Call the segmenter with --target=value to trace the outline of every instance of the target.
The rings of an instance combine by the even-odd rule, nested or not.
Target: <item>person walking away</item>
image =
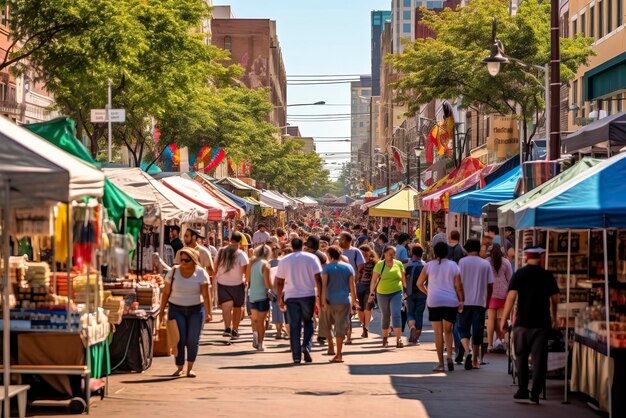
[[[271,322],[276,328],[275,340],[279,340],[283,338],[283,331],[287,335],[287,329],[289,328],[284,327],[285,323],[285,313],[280,308],[276,294],[277,290],[276,272],[279,264],[279,258],[282,252],[279,245],[277,244],[272,245],[272,256],[269,262],[270,268],[270,276],[272,283],[272,288],[273,294],[271,300]]]
[[[370,240],[369,232],[367,228],[363,228],[361,231],[361,235],[359,236],[357,240],[357,244],[359,247],[363,245],[368,243]]]
[[[363,329],[361,338],[368,338],[369,334],[369,326],[372,316],[373,303],[368,301],[369,297],[374,267],[378,263],[379,259],[375,251],[368,245],[362,245],[360,248],[366,262],[363,267],[363,272],[359,280],[356,285],[357,298],[359,303],[358,312],[359,319]]]
[[[402,318],[401,314],[403,298],[403,289],[406,288],[406,278],[404,265],[400,261],[395,259],[396,254],[396,250],[394,246],[389,246],[383,251],[384,259],[378,262],[375,266],[371,283],[370,292],[368,299],[368,303],[372,303],[375,295],[382,315],[381,324],[383,341],[381,346],[388,347],[388,339],[390,332],[390,324],[393,328],[394,334],[396,337],[396,348],[403,348],[402,335]]]
[[[261,245],[256,248],[254,252],[254,258],[247,267],[246,277],[248,288],[248,297],[251,305],[253,336],[253,347],[259,351],[264,351],[263,345],[265,334],[265,322],[267,314],[270,309],[270,301],[268,296],[268,292],[271,288],[269,259],[273,250],[267,245]]]
[[[463,247],[459,242],[460,238],[460,233],[456,230],[452,230],[450,234],[448,242],[448,259],[449,259],[457,263],[464,257],[467,255]]]
[[[464,293],[458,265],[452,261],[447,259],[448,247],[445,242],[439,242],[434,248],[435,259],[427,263],[423,269],[418,280],[418,288],[427,295],[427,306],[429,310],[429,319],[432,324],[435,336],[435,343],[439,363],[432,371],[444,371],[443,353],[444,336],[447,349],[447,364],[449,372],[454,370],[454,363],[452,358],[453,348],[453,342],[452,329],[457,317],[457,313],[463,311]],[[428,281],[428,288],[424,285]]]
[[[185,356],[185,349],[187,356],[187,377],[197,377],[192,369],[198,353],[200,336],[204,324],[212,321],[211,304],[209,289],[209,280],[206,270],[200,265],[198,252],[192,248],[184,247],[179,252],[179,264],[169,271],[165,278],[165,285],[161,300],[161,309],[159,315],[159,323],[163,323],[166,305],[169,320],[175,320],[178,328],[180,337],[175,362],[177,369],[172,376],[179,377],[183,375]]]
[[[354,270],[350,264],[340,261],[342,251],[340,247],[334,246],[329,248],[330,263],[323,268],[321,276],[322,282],[321,307],[321,314],[327,317],[328,332],[326,336],[328,340],[329,347],[329,351],[333,351],[333,346],[332,338],[334,333],[336,341],[336,355],[329,361],[332,363],[343,363],[342,354],[343,342],[348,332],[348,327],[351,315],[352,305],[357,303],[356,288],[354,278]]]
[[[235,231],[231,237],[230,245],[223,248],[218,252],[217,267],[218,302],[222,310],[223,318],[225,329],[223,335],[225,337],[235,339],[239,338],[239,324],[241,320],[242,312],[242,308],[245,302],[245,295],[244,274],[247,268],[249,261],[247,254],[240,249],[243,236],[240,232]]]
[[[344,232],[339,235],[339,245],[343,252],[343,257],[345,257],[353,268],[355,272],[355,280],[359,282],[363,271],[363,267],[365,263],[365,260],[360,250],[352,245],[354,240],[352,235],[348,232]],[[346,344],[351,344],[352,325],[350,320]],[[357,314],[353,311],[353,315]]]
[[[560,300],[558,285],[552,273],[543,268],[545,261],[543,248],[533,247],[524,250],[527,260],[527,265],[517,270],[511,280],[500,324],[501,331],[506,329],[506,322],[517,300],[517,312],[513,330],[513,339],[518,377],[519,390],[514,395],[515,399],[529,399],[533,403],[538,404],[540,394],[544,387],[547,369],[548,347],[548,335],[550,328],[558,329],[557,312],[557,306]],[[533,360],[532,390],[528,393],[529,371],[528,358],[530,354]]]
[[[252,244],[254,248],[257,248],[258,246],[266,244],[271,238],[270,234],[267,232],[267,228],[265,224],[260,224],[258,225],[258,229],[253,235],[252,240]]]
[[[492,268],[490,263],[479,256],[481,246],[479,240],[469,239],[465,245],[465,251],[469,254],[458,262],[464,294],[463,310],[458,314],[459,332],[466,356],[464,365],[466,370],[480,369],[480,347],[483,341],[485,320],[485,311],[493,290],[494,277]],[[472,344],[472,351],[470,356],[470,337]]]
[[[436,235],[432,237],[431,244],[434,249],[434,246],[438,244],[439,242],[443,242],[447,244],[446,228],[442,226],[438,226]]]
[[[277,273],[277,295],[281,309],[286,307],[290,331],[290,342],[293,362],[299,364],[303,356],[306,362],[312,362],[311,353],[311,341],[313,334],[313,316],[315,303],[316,285],[316,280],[321,280],[320,276],[322,268],[318,258],[314,255],[303,251],[303,241],[297,238],[291,241],[291,246],[294,252],[280,260]],[[303,327],[305,332],[301,341]],[[285,296],[284,301],[282,298],[284,289]]]
[[[410,240],[409,234],[404,233],[398,235],[396,250],[396,259],[400,261],[406,265],[409,261],[409,255],[407,246]]]
[[[178,252],[178,251],[184,247],[183,243],[180,239],[180,227],[176,225],[172,225],[169,230],[170,245],[173,249],[175,257]]]
[[[492,268],[494,279],[493,292],[488,304],[487,330],[488,352],[494,353],[494,330],[498,336],[503,334],[499,326],[499,319],[502,318],[502,314],[505,303],[509,285],[513,273],[511,264],[504,254],[500,245],[494,244],[492,251],[491,256],[488,260]]]
[[[418,244],[414,244],[411,250],[412,257],[406,267],[407,287],[407,320],[410,331],[409,343],[419,345],[419,339],[421,335],[423,324],[423,316],[426,305],[427,296],[418,288],[417,283],[423,269],[424,263],[422,259],[423,255],[423,248]]]
[[[317,292],[316,303],[316,308],[314,313],[320,321],[317,323],[318,343],[322,345],[326,343],[326,336],[328,333],[328,326],[325,315],[321,315],[321,300],[320,300],[322,289],[322,283],[320,279],[316,281]],[[324,267],[327,263],[327,255],[320,250],[320,241],[319,237],[315,235],[310,235],[304,245],[304,251],[314,255],[318,258],[322,267]]]

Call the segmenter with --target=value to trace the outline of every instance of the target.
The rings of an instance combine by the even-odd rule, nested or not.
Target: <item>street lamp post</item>
[[[418,144],[418,147],[414,149],[415,154],[417,161],[417,171],[418,171],[417,188],[418,192],[421,192],[421,156],[422,150]]]
[[[524,67],[531,67],[543,72],[544,76],[543,88],[545,93],[546,110],[545,111],[545,127],[546,133],[549,144],[549,149],[553,149],[552,143],[558,144],[557,149],[560,149],[559,136],[560,138],[560,122],[558,118],[560,118],[558,105],[556,117],[557,121],[554,126],[554,110],[552,104],[555,100],[557,105],[560,99],[551,94],[550,73],[549,63],[542,66],[524,63],[524,62],[515,58],[505,55],[503,46],[501,42],[496,36],[496,19],[492,18],[492,44],[490,50],[490,56],[485,58],[482,62],[486,64],[489,74],[494,77],[499,73],[502,64],[507,64],[514,62]],[[520,162],[524,163],[522,140],[520,136]],[[547,153],[546,159],[557,159],[558,155],[554,156]],[[551,132],[552,128],[559,132]]]

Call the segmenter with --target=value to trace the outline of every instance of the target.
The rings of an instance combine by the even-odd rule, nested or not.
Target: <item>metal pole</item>
[[[410,140],[408,136],[404,130],[405,146],[406,146],[407,164],[407,169],[406,167],[407,175],[407,183],[406,181],[407,186],[410,186],[410,178],[411,174],[410,169],[410,162],[411,164],[410,157]]]
[[[568,403],[568,385],[569,363],[568,359],[569,357],[569,318],[570,290],[571,268],[571,230],[568,230],[568,240],[567,263],[567,272],[566,295],[566,308],[565,347],[565,365],[564,388],[564,399],[563,403]]]
[[[418,192],[421,192],[422,191],[421,186],[421,152],[419,157],[417,157],[417,168],[418,172],[417,184],[417,188]]]
[[[112,125],[110,115],[110,111],[112,107],[112,81],[110,78],[108,81],[108,99],[106,109],[106,114],[108,129],[108,162],[111,163],[112,161]]]
[[[613,418],[612,407],[612,386],[613,380],[611,374],[611,356],[610,316],[610,305],[609,284],[608,261],[608,246],[607,231],[606,227],[603,231],[604,268],[604,276],[605,304],[606,326],[606,338],[607,360],[606,362],[607,366],[608,388],[609,418]]]
[[[550,76],[549,65],[545,63],[544,68],[544,79],[545,101],[545,123],[546,137],[548,144],[552,142],[551,133],[551,102],[552,98],[550,94]],[[546,159],[550,161],[550,154],[549,151],[546,155]],[[552,146],[548,145],[548,149],[551,149]]]
[[[372,183],[373,159],[373,122],[373,96],[370,96],[370,105],[369,114],[370,118],[369,129],[369,179],[368,190]]]
[[[386,189],[386,194],[388,195],[390,192],[390,166],[389,149],[386,155],[387,168]]]
[[[10,240],[9,236],[10,224],[10,180],[5,178],[4,189],[5,196],[4,215],[4,220],[2,232],[3,238],[3,253],[4,257],[3,284],[2,292],[3,302],[3,363],[4,367],[3,380],[4,388],[3,417],[10,417],[10,401],[9,397],[10,383],[10,310],[9,302],[10,296],[10,270],[9,266],[10,258]]]
[[[557,160],[560,156],[560,90],[561,86],[560,75],[560,52],[559,45],[560,39],[559,28],[560,24],[559,20],[560,0],[551,0],[551,50],[550,77],[551,81],[550,86],[550,125],[549,160]]]

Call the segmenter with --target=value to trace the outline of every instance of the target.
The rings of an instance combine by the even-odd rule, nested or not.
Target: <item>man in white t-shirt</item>
[[[258,225],[258,229],[253,235],[252,240],[252,244],[254,248],[255,248],[260,245],[266,244],[271,238],[270,234],[267,232],[267,228],[265,224],[260,224]]]
[[[294,363],[299,364],[303,355],[305,362],[311,362],[311,341],[313,334],[313,319],[316,291],[316,280],[320,280],[322,268],[318,257],[311,253],[303,252],[303,241],[297,237],[290,242],[294,252],[281,259],[276,273],[277,285],[277,295],[281,309],[285,309],[286,304],[290,329],[290,340],[292,355]],[[304,330],[304,336],[301,342],[302,327]],[[284,302],[282,296],[284,291]]]
[[[479,351],[483,340],[483,333],[485,321],[485,311],[493,289],[494,277],[491,265],[488,261],[480,257],[481,244],[479,240],[471,239],[465,243],[465,249],[468,255],[459,261],[459,266],[465,299],[463,311],[458,316],[458,329],[464,351],[468,354],[465,359],[465,370],[480,369]],[[472,340],[472,355],[469,354],[470,336]]]

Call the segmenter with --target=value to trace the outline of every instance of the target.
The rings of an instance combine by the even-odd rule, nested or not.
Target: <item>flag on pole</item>
[[[404,166],[401,155],[399,149],[393,146],[391,146],[392,154],[394,159],[396,163],[397,170],[401,172],[404,171]]]

